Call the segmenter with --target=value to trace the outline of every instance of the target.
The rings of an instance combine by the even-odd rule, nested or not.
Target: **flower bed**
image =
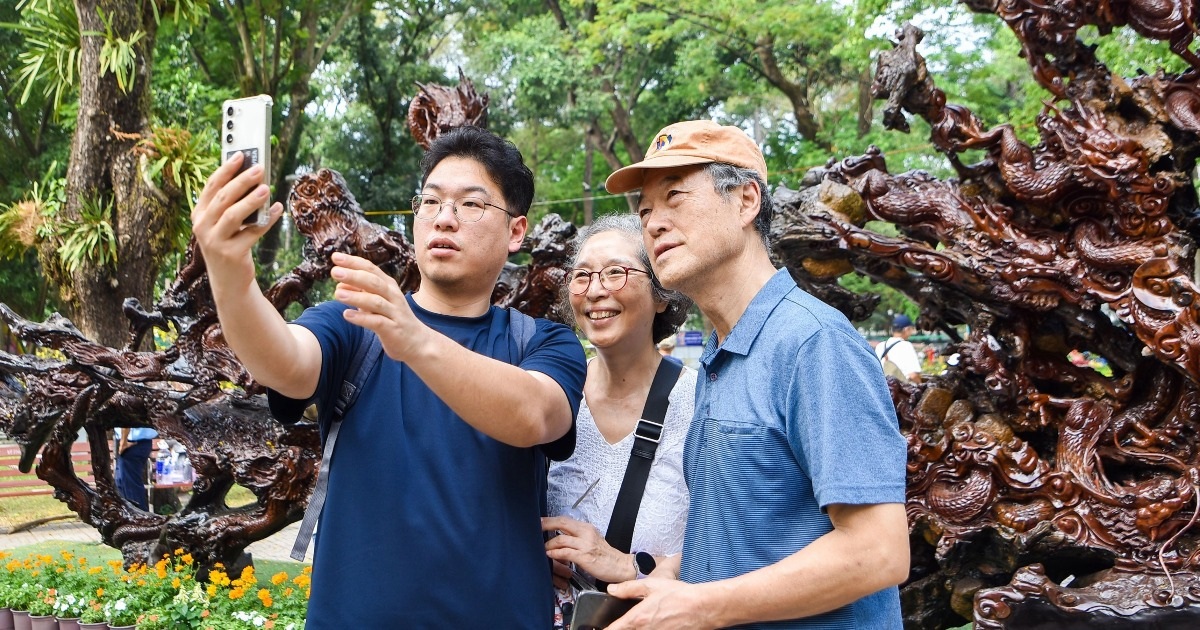
[[[136,625],[139,630],[177,629],[214,630],[302,630],[306,613],[311,569],[307,567],[295,576],[281,571],[262,584],[251,566],[232,577],[219,564],[202,584],[196,580],[193,558],[179,549],[171,556],[162,558],[152,566],[138,565],[125,569],[118,559],[99,566],[65,550],[56,555],[40,554],[19,558],[0,551],[0,608],[27,611],[32,615],[52,615],[62,619],[79,618],[81,622],[108,622],[112,627]]]

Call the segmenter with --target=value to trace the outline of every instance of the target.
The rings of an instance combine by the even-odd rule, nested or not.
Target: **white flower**
[[[114,609],[119,612],[120,611],[124,611],[127,607],[124,598],[117,600],[114,606]]]

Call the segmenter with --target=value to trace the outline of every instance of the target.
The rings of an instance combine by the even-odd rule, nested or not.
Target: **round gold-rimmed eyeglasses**
[[[413,212],[416,219],[427,221],[433,220],[440,214],[441,210],[446,204],[450,205],[455,216],[462,222],[476,222],[480,220],[488,207],[499,210],[514,218],[519,216],[500,206],[485,201],[477,197],[463,197],[455,200],[443,201],[438,197],[427,194],[418,194],[412,198],[411,203]]]
[[[593,277],[598,277],[602,287],[613,293],[621,289],[627,284],[630,271],[650,275],[645,270],[617,265],[609,265],[598,271],[593,272],[580,268],[571,269],[568,276],[568,288],[571,293],[577,295],[585,294],[589,290]]]

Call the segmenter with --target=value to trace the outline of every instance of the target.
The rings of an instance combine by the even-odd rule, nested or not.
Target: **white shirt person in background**
[[[886,374],[899,378],[903,375],[903,380],[918,384],[921,380],[921,367],[919,359],[913,344],[907,339],[916,332],[916,327],[908,316],[903,314],[899,314],[894,317],[892,337],[878,344],[875,349],[875,353],[879,358]],[[889,370],[888,362],[893,364],[896,368]]]
[[[697,372],[685,366],[671,391],[662,434],[638,510],[629,554],[613,548],[604,540],[633,447],[634,434],[660,361],[674,361],[659,354],[656,342],[673,336],[692,303],[681,294],[663,289],[651,269],[641,235],[641,224],[632,214],[601,217],[577,236],[566,294],[578,327],[596,349],[597,357],[590,361],[576,424],[576,448],[570,459],[550,464],[548,494],[549,518],[543,519],[544,530],[562,532],[547,542],[547,555],[553,559],[560,608],[556,609],[555,627],[561,627],[571,599],[566,580],[571,562],[582,572],[604,582],[613,583],[636,579],[640,571],[633,555],[642,552],[655,556],[654,574],[677,579],[689,502],[682,466],[683,447],[693,415]]]

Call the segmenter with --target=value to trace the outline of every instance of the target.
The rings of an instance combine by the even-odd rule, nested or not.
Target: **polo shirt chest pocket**
[[[729,436],[729,439],[760,437],[765,435],[768,431],[767,427],[757,423],[744,421],[711,419],[709,420],[715,424],[716,432],[723,436]]]

